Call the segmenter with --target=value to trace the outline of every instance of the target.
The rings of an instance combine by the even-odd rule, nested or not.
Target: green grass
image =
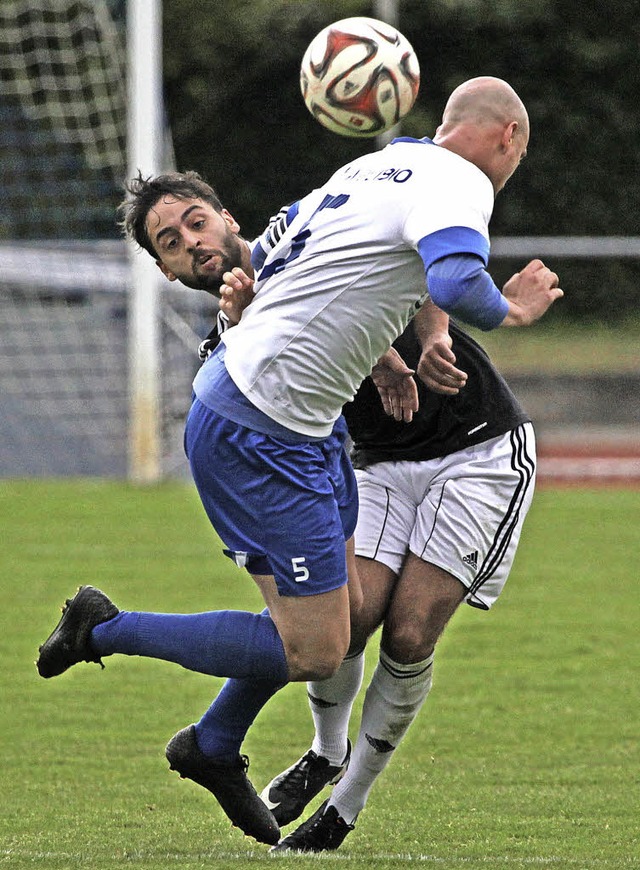
[[[142,490],[116,483],[0,482],[2,577],[0,700],[2,745],[2,812],[0,816],[0,866],[66,868],[221,868],[276,863],[281,868],[354,867],[389,868],[414,864],[446,868],[519,868],[548,865],[561,868],[626,868],[640,864],[638,799],[640,615],[638,602],[640,491],[545,490],[538,493],[529,517],[514,570],[501,601],[489,615],[465,607],[456,616],[440,645],[432,694],[413,729],[376,786],[355,830],[339,852],[309,858],[275,856],[231,828],[209,794],[169,772],[162,750],[173,733],[202,714],[221,682],[150,660],[109,658],[105,670],[85,664],[50,682],[39,679],[33,666],[38,646],[55,623],[60,605],[81,581],[99,584],[123,607],[183,611],[233,606],[258,608],[261,602],[249,579],[223,557],[191,487],[177,484]],[[291,684],[263,711],[246,742],[252,777],[258,787],[307,748],[311,729],[303,686]],[[367,666],[374,666],[375,642]]]

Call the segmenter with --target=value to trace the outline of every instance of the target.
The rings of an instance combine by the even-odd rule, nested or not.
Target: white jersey
[[[258,409],[284,427],[313,438],[328,435],[345,402],[350,401],[376,362],[403,330],[427,296],[425,268],[449,253],[472,253],[488,260],[489,244],[488,225],[495,199],[490,181],[475,165],[427,140],[400,140],[339,169],[325,185],[298,202],[296,216],[268,255],[256,278],[256,295],[237,326],[223,334],[226,368],[238,388]]]

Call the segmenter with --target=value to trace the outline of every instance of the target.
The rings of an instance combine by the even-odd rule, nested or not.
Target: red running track
[[[555,446],[551,445],[540,445],[538,452],[538,485],[565,486],[621,486],[640,488],[640,444],[622,445],[606,445],[588,444],[575,446],[563,444]]]

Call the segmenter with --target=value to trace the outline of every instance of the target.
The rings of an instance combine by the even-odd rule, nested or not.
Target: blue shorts
[[[195,398],[186,422],[185,449],[199,494],[210,521],[227,548],[224,552],[252,574],[274,575],[280,596],[299,596],[317,594],[341,587],[347,582],[345,540],[353,535],[357,519],[357,488],[354,473],[345,449],[347,430],[343,417],[338,419],[331,435],[322,440],[294,443],[246,428],[219,415]]]

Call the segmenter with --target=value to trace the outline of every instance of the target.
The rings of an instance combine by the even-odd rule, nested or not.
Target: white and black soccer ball
[[[303,98],[311,114],[326,128],[341,135],[353,137],[370,137],[384,132],[399,122],[413,106],[419,89],[420,75],[418,60],[410,43],[397,29],[384,22],[365,17],[351,17],[327,26],[310,43],[301,62],[300,79]]]

